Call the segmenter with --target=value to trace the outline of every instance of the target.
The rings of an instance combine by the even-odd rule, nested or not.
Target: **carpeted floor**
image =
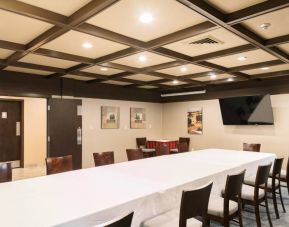
[[[287,213],[283,213],[282,207],[279,198],[277,199],[278,203],[278,208],[280,216],[280,219],[276,219],[276,218],[272,201],[271,196],[268,201],[270,208],[269,206],[273,226],[276,227],[289,227],[289,198],[287,188],[282,188],[283,199]],[[254,208],[250,206],[246,206],[242,213],[243,217],[243,223],[244,227],[253,227],[257,226],[255,218]],[[269,225],[266,212],[265,207],[260,206],[260,213],[261,217],[262,227],[268,227]],[[212,221],[210,226],[215,227],[221,226],[220,225],[220,224],[213,222]],[[239,226],[238,223],[234,223],[232,220],[230,224],[232,226]]]

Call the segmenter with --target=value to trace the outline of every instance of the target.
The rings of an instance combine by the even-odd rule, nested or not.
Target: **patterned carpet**
[[[276,219],[272,200],[270,195],[268,199],[270,212],[273,226],[276,227],[289,227],[289,198],[287,188],[282,188],[283,199],[287,213],[283,213],[282,207],[279,198],[277,198],[278,204],[278,208],[280,216],[280,219]],[[255,218],[254,208],[250,206],[246,206],[242,213],[243,217],[243,223],[244,227],[255,227],[257,226]],[[260,213],[261,217],[262,227],[268,227],[269,225],[266,212],[265,207],[260,206]],[[210,226],[216,227],[220,226],[220,224],[212,222]],[[238,223],[234,223],[232,220],[230,224],[232,226],[239,226]]]

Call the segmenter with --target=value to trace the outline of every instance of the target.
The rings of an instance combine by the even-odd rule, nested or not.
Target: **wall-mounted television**
[[[226,125],[274,125],[273,111],[272,109],[270,95],[257,95],[255,96],[247,96],[239,97],[225,98],[219,99],[220,107],[222,116],[223,124]]]

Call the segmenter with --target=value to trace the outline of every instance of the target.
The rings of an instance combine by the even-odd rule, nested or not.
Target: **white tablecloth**
[[[179,205],[182,190],[198,187],[211,180],[214,182],[213,195],[218,195],[224,185],[227,174],[236,173],[247,168],[247,175],[255,174],[258,165],[274,162],[275,154],[213,149],[178,154],[158,157],[81,170],[31,179],[0,184],[0,212],[1,216],[0,225],[7,227],[44,227],[51,226],[88,227],[96,225],[126,214],[131,211],[135,211],[133,226],[139,226],[143,220]]]

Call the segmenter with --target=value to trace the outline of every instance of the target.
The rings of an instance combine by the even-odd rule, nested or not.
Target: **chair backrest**
[[[100,166],[112,164],[114,164],[114,153],[113,151],[109,151],[107,152],[97,153],[93,153],[94,160],[96,168],[98,166]]]
[[[260,152],[261,144],[253,144],[243,143],[243,151],[247,151]]]
[[[56,174],[56,173],[60,173],[73,170],[72,155],[66,155],[68,156],[56,157],[52,157],[46,158],[46,165],[47,175]]]
[[[143,154],[142,149],[128,149],[126,150],[128,161],[138,160],[139,159],[143,159]]]
[[[245,173],[246,171],[244,170],[238,174],[232,175],[228,175],[227,177],[224,195],[224,214],[225,216],[229,216],[229,204],[230,200],[234,200],[237,198],[240,202],[241,197],[242,187],[244,181]]]
[[[264,186],[265,192],[267,192],[267,184],[269,176],[272,163],[271,163],[267,165],[258,166],[258,168],[255,181],[254,194],[254,200],[257,200],[259,197],[259,189],[261,185]]]
[[[166,155],[170,154],[170,150],[168,146],[166,145],[161,145],[157,147],[156,148],[156,156],[159,156]]]
[[[0,163],[0,183],[2,183],[12,181],[12,170],[11,163]]]
[[[179,142],[178,148],[178,152],[185,152],[189,151],[189,148],[187,143],[185,142],[181,142],[180,144]]]
[[[145,148],[146,147],[146,143],[147,141],[146,137],[141,137],[143,138],[136,138],[137,147],[140,148]]]
[[[182,142],[187,143],[189,149],[190,142],[190,138],[186,137],[179,137],[179,143],[184,143]]]
[[[134,213],[133,212],[124,217],[120,219],[115,222],[108,224],[104,224],[104,227],[131,227],[131,225]]]
[[[186,227],[187,219],[188,219],[201,216],[203,220],[203,225],[204,227],[207,223],[207,217],[208,205],[211,191],[213,183],[211,182],[206,185],[200,188],[190,191],[183,191],[181,200],[180,213],[179,223],[179,227]]]
[[[279,179],[280,181],[282,166],[284,158],[276,158],[274,162],[274,164],[272,174],[272,185],[274,189],[275,187],[275,179]]]

